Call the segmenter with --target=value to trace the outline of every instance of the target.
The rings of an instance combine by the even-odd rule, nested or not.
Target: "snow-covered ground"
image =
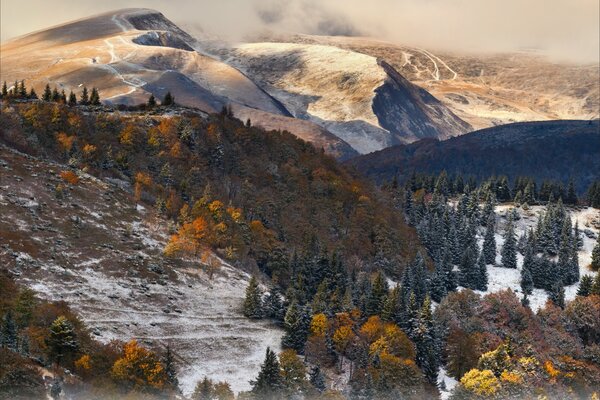
[[[449,398],[453,390],[456,386],[458,384],[457,380],[448,375],[446,371],[443,367],[440,367],[438,374],[438,387],[440,388],[441,400],[445,400]]]
[[[580,210],[567,209],[571,216],[573,224],[578,220],[580,232],[583,240],[583,246],[579,252],[580,276],[594,274],[588,267],[591,262],[591,253],[596,240],[583,234],[583,230],[587,229],[598,235],[597,227],[600,220],[600,210],[588,207]],[[523,255],[517,253],[517,269],[511,269],[498,266],[487,265],[488,279],[488,290],[484,292],[480,291],[475,291],[482,295],[510,288],[522,297],[520,283]],[[517,239],[531,227],[535,227],[539,214],[545,210],[545,206],[533,206],[526,211],[521,208],[517,209],[522,218],[515,223]],[[500,205],[496,207],[496,212],[499,217],[497,225],[496,239],[497,251],[496,264],[501,265],[500,251],[504,240],[502,236],[507,213],[514,206],[510,205]],[[541,289],[534,289],[532,295],[528,296],[532,310],[536,311],[545,305],[548,297],[545,291]],[[567,301],[575,298],[579,283],[565,287],[565,297]],[[478,234],[479,246],[483,243],[483,238]]]

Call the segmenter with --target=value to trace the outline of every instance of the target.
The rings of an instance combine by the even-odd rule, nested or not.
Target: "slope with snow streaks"
[[[224,60],[242,70],[282,103],[295,117],[311,120],[321,125],[348,143],[361,153],[365,153],[384,148],[394,144],[409,142],[424,137],[434,137],[445,138],[467,132],[471,128],[424,91],[417,88],[404,79],[388,65],[383,65],[374,57],[332,46],[285,43],[253,43],[236,46],[224,56]]]

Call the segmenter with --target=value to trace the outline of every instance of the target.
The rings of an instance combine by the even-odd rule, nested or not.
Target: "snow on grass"
[[[440,367],[438,374],[438,387],[440,387],[441,396],[440,396],[442,400],[445,400],[449,398],[453,389],[455,388],[458,383],[457,380],[449,376],[444,368]]]

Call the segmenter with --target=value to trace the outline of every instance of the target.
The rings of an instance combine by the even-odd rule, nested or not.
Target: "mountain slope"
[[[177,102],[209,112],[219,111],[225,105],[233,103],[240,112],[257,123],[263,120],[278,121],[279,125],[286,125],[286,129],[302,138],[311,139],[336,156],[345,158],[356,153],[349,145],[313,123],[297,123],[289,119],[290,115],[284,107],[238,70],[228,65],[194,50],[195,40],[158,12],[146,9],[126,9],[80,20],[24,36],[2,44],[0,54],[0,80],[11,82],[23,79],[40,94],[47,82],[65,90],[68,95],[71,90],[80,95],[82,85],[98,87],[104,103],[125,104],[137,104],[145,102],[151,93],[160,99],[170,90]]]
[[[478,178],[485,178],[495,175],[505,175],[512,179],[518,176],[532,176],[539,180],[546,179],[553,179],[565,181],[573,177],[579,191],[585,190],[592,180],[600,177],[600,131],[599,120],[594,121],[557,121],[518,123],[484,129],[442,142],[430,139],[407,145],[396,146],[350,160],[349,163],[368,176],[380,182],[389,181],[396,175],[404,179],[414,172],[438,173],[445,169],[448,174],[460,173],[464,176],[472,175]]]
[[[465,54],[436,51],[386,42],[370,38],[356,37],[298,35],[271,35],[255,39],[259,41],[268,41],[328,45],[363,53],[386,61],[408,80],[431,93],[458,116],[476,129],[507,123],[534,120],[581,119],[599,118],[600,113],[600,86],[598,79],[600,63],[581,65],[555,62],[539,54],[529,52],[497,54]]]
[[[426,137],[446,138],[470,131],[470,126],[461,120],[425,91],[414,86],[407,81],[388,64],[380,62],[374,57],[330,46],[283,43],[252,43],[235,47],[222,56],[223,60],[243,71],[283,104],[295,117],[314,121],[335,134],[361,153],[366,153],[396,144],[409,142]]]

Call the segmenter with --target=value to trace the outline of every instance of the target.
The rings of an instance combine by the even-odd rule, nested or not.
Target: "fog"
[[[393,42],[439,50],[471,52],[499,52],[535,49],[559,60],[575,62],[598,62],[600,55],[600,2],[596,0],[282,0],[174,0],[170,1],[148,0],[56,0],[0,0],[0,32],[2,41],[53,25],[99,13],[121,8],[138,7],[152,8],[163,12],[167,17],[196,34],[201,32],[236,41],[253,34],[267,30],[330,35],[362,35]]]

